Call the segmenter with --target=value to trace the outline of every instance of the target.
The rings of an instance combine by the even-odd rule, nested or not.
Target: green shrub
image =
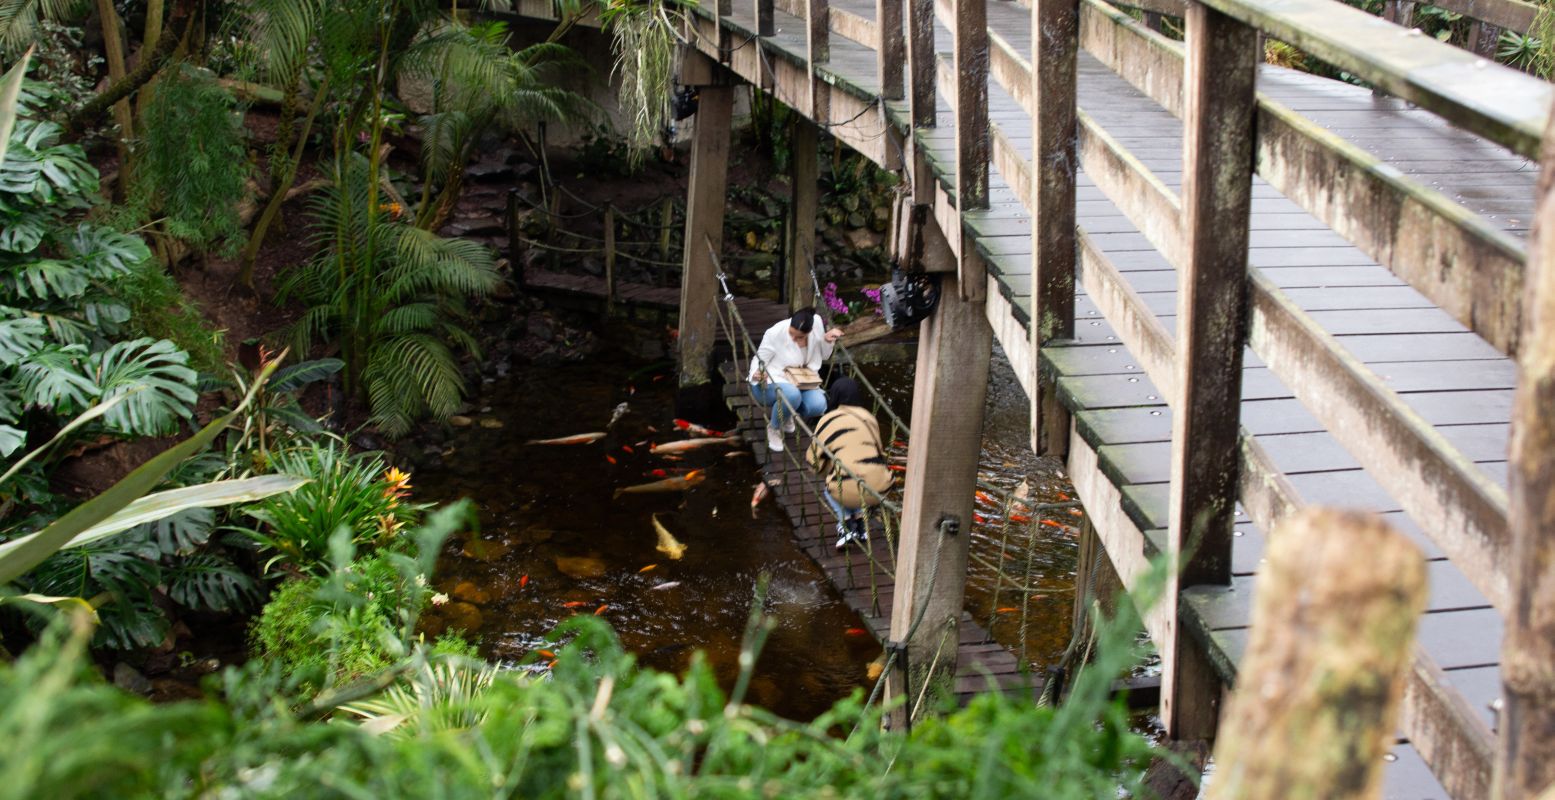
[[[322,573],[329,559],[331,537],[339,530],[346,530],[353,545],[377,544],[393,546],[403,525],[415,521],[424,506],[402,502],[408,488],[408,475],[385,468],[381,458],[371,454],[349,455],[344,444],[329,440],[271,453],[274,472],[309,478],[312,482],[293,492],[273,497],[245,511],[262,524],[243,532],[276,554],[265,567],[281,562],[305,572]]]
[[[203,375],[220,375],[226,364],[224,333],[212,326],[199,307],[187,297],[175,279],[154,259],[149,259],[125,277],[119,292],[131,310],[130,324],[141,334],[152,338],[168,340],[189,354],[189,365]]]

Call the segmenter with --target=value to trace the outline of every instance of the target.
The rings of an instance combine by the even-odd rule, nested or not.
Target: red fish
[[[846,636],[857,637],[868,636],[868,631],[862,628],[856,627],[850,627],[844,632]]]
[[[1061,529],[1064,527],[1062,524],[1052,520],[1045,519],[1041,521],[1042,526],[1043,525]]]
[[[994,498],[987,493],[981,490],[976,490],[974,494],[976,499],[988,505],[996,505]]]
[[[619,462],[612,456],[607,454],[605,457],[608,462],[613,465]]]
[[[982,514],[975,511],[972,516],[975,523],[980,524],[987,524],[988,518]]]
[[[647,473],[651,476],[661,478],[667,477],[669,473],[665,470],[661,468],[656,468]]]
[[[899,472],[906,472],[906,467],[902,465],[894,464],[887,465],[889,470]]]
[[[633,447],[629,445],[622,445],[622,450],[627,453],[634,453]]]
[[[554,652],[542,649],[536,651],[537,654],[547,659],[554,661],[557,657]]]
[[[996,612],[1001,614],[1012,613],[1019,611],[1019,609],[1015,607],[999,607]]]
[[[602,604],[594,610],[593,614],[597,616],[601,615],[609,608],[609,604]]]
[[[563,604],[565,608],[579,608],[589,605],[589,601],[571,601]]]
[[[529,576],[526,574],[522,575],[520,580],[519,585],[521,589],[526,588],[529,581]]]
[[[1029,523],[1031,518],[1029,516],[1021,514],[1012,514],[1008,517],[1010,521],[1018,523]]]

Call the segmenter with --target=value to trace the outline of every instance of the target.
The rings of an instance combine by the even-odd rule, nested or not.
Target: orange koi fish
[[[522,575],[519,583],[520,589],[526,588],[529,582],[529,576],[526,574]]]
[[[678,428],[694,436],[711,437],[722,437],[726,434],[682,419],[674,419],[673,422]]]
[[[563,604],[563,608],[578,608],[587,606],[590,603],[587,601],[570,601]]]
[[[899,472],[906,472],[906,467],[902,465],[896,464],[888,464],[887,467],[889,470]]]
[[[612,456],[607,454],[605,458],[609,463],[613,465],[618,463],[616,459]]]
[[[627,453],[634,453],[634,448],[630,445],[622,445],[622,450]]]
[[[1052,520],[1044,519],[1041,522],[1042,525],[1048,526],[1060,529],[1064,527],[1062,524]]]
[[[554,652],[542,649],[536,651],[537,654],[547,659],[554,661],[557,657]]]
[[[557,438],[530,440],[525,443],[529,445],[570,445],[589,444],[604,438],[607,434],[603,432],[592,432]]]
[[[1010,521],[1018,523],[1029,523],[1031,519],[1029,516],[1022,514],[1012,514],[1008,517]]]
[[[986,492],[981,490],[976,490],[974,495],[977,500],[989,505],[995,505],[997,504],[993,497]]]
[[[856,627],[851,627],[845,630],[845,635],[852,637],[863,637],[868,635],[868,631],[862,628]]]
[[[1019,611],[1019,609],[1015,607],[1001,607],[996,610],[996,613],[1004,614],[1009,613],[1013,613]]]
[[[593,613],[597,616],[601,615],[609,608],[609,604],[602,604],[598,607],[597,607]]]
[[[770,488],[764,481],[757,484],[753,492],[750,505],[753,520],[757,515],[757,508],[762,501],[770,494]]]
[[[614,498],[618,498],[624,494],[655,493],[660,492],[685,491],[705,480],[705,476],[699,469],[682,476],[672,477],[650,483],[635,485],[615,490]]]
[[[639,574],[645,573],[657,568],[658,564],[650,564],[645,566],[638,570]]]

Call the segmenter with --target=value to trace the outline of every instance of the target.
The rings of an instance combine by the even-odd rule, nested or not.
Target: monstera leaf
[[[168,341],[143,338],[114,344],[104,351],[90,355],[88,368],[98,384],[102,399],[108,399],[136,389],[135,395],[109,412],[105,421],[111,428],[136,435],[155,435],[169,433],[176,429],[178,420],[190,418],[190,409],[198,397],[194,388],[196,372],[187,366],[188,355]]]

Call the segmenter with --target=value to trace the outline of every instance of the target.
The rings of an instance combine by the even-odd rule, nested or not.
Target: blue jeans
[[[762,406],[772,408],[768,426],[780,429],[789,407],[798,412],[800,416],[810,419],[818,418],[826,412],[828,403],[826,393],[821,388],[800,391],[794,384],[770,382],[763,384],[752,384],[754,397]],[[786,402],[786,408],[784,403],[777,403],[777,396],[780,391]]]
[[[862,509],[847,509],[831,495],[829,489],[823,487],[823,497],[828,504],[834,511],[839,521],[846,521],[858,517],[862,515]]]

